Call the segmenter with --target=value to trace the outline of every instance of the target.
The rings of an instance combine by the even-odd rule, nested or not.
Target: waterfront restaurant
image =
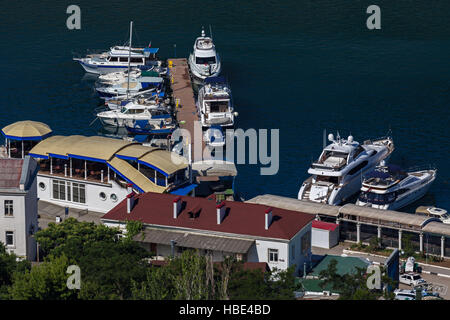
[[[100,212],[107,212],[124,199],[129,192],[129,186],[137,193],[152,192],[161,193],[174,191],[180,188],[186,189],[189,182],[189,175],[188,164],[184,158],[168,151],[157,148],[147,147],[134,142],[97,136],[88,137],[79,135],[65,136],[56,135],[43,140],[30,150],[29,155],[38,160],[40,167],[38,175],[38,195],[39,199],[63,206]],[[176,163],[171,160],[175,159]]]

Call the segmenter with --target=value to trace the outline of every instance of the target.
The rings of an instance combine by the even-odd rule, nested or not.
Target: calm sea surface
[[[187,57],[202,26],[212,25],[214,39],[223,63],[223,73],[230,81],[239,117],[236,125],[242,129],[280,128],[280,168],[277,175],[260,177],[258,165],[239,165],[236,187],[245,199],[265,193],[296,197],[301,183],[307,176],[307,169],[312,159],[318,157],[322,149],[322,130],[338,132],[345,137],[350,133],[359,141],[384,135],[391,128],[397,148],[390,161],[406,167],[431,164],[438,168],[438,176],[427,196],[417,204],[431,204],[450,209],[450,108],[450,36],[450,1],[375,1],[381,8],[382,30],[371,31],[366,28],[366,8],[374,2],[361,0],[233,1],[78,1],[45,1],[9,2],[0,8],[0,47],[1,89],[0,127],[24,119],[42,121],[50,125],[56,134],[96,135],[99,128],[88,124],[94,119],[93,110],[99,103],[92,88],[93,81],[72,58],[74,53],[85,53],[87,49],[104,49],[127,40],[130,19],[134,21],[136,42],[145,45],[152,40],[152,46],[159,47],[162,57]],[[66,28],[66,7],[71,4],[80,5],[82,13],[81,30],[71,31]]]

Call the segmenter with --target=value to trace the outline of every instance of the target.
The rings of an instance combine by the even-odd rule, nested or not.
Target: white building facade
[[[34,233],[38,230],[37,207],[37,181],[36,177],[38,168],[36,161],[28,156],[23,159],[0,159],[0,241],[5,245],[8,252],[13,253],[22,258],[30,260],[35,260],[36,256],[36,242],[34,238]]]

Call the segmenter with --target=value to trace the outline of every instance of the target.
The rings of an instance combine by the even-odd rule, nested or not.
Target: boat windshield
[[[359,200],[362,202],[375,204],[382,205],[391,203],[395,201],[396,197],[396,196],[395,192],[388,193],[384,194],[379,194],[371,192],[361,192],[359,196]]]
[[[211,101],[206,104],[210,106],[209,107],[211,113],[220,112],[227,112],[228,110],[228,101]]]
[[[196,57],[196,64],[215,64],[216,62],[216,57],[214,56],[210,56],[212,57]]]

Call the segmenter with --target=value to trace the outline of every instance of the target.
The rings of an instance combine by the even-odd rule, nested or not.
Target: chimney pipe
[[[128,185],[127,183],[127,190],[128,194],[132,193],[133,191],[132,187],[133,185],[129,183]]]
[[[272,222],[272,209],[271,207],[269,208],[265,211],[265,229],[268,230]]]
[[[131,193],[127,195],[127,213],[130,214],[133,208],[135,201],[135,194],[136,193],[132,192]]]
[[[225,202],[222,202],[216,206],[217,218],[217,224],[221,224],[225,215],[226,209]]]
[[[173,218],[176,219],[178,215],[181,210],[181,197],[179,196],[175,198],[173,202]]]

